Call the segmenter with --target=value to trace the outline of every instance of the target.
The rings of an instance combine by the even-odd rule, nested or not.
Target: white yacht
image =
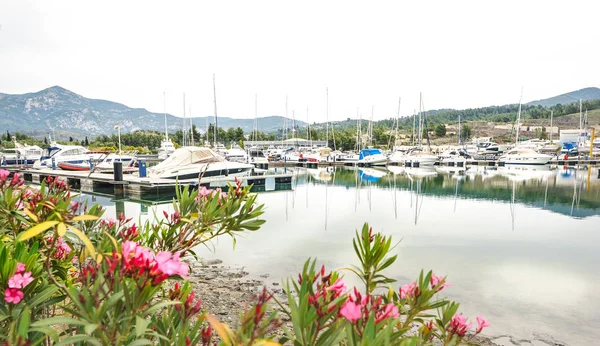
[[[171,140],[167,137],[161,141],[161,145],[159,149],[158,150],[158,159],[163,160],[167,158],[176,150],[174,145]]]
[[[204,147],[183,147],[178,149],[164,161],[148,169],[149,177],[153,178],[172,179],[194,179],[202,177],[229,176],[227,175],[242,176],[249,175],[254,166],[246,163],[230,162],[225,160],[212,150]]]
[[[464,167],[468,158],[472,157],[465,150],[461,149],[450,149],[443,152],[440,156],[441,164],[443,165],[462,166]]]
[[[63,145],[52,142],[51,146],[47,150],[46,154],[40,158],[41,159],[34,163],[34,168],[51,168],[53,160],[57,168],[60,163],[78,164],[87,163],[91,161],[100,161],[106,154],[106,152],[94,152],[82,146],[76,145]]]
[[[531,149],[525,148],[516,148],[507,152],[498,158],[498,162],[506,164],[514,164],[537,165],[544,165],[548,163],[553,157],[553,156],[545,154],[541,154]]]
[[[369,148],[371,149],[361,149],[359,156],[359,160],[356,162],[360,165],[373,166],[386,166],[388,161],[387,157],[383,155],[379,149]]]
[[[4,149],[0,151],[0,165],[28,164],[32,164],[36,161],[40,159],[43,154],[44,150],[38,146],[30,146],[26,144],[23,145],[17,142],[15,137],[13,137],[15,148],[10,148]]]
[[[414,167],[418,165],[419,167],[428,166],[432,166],[438,161],[438,157],[434,155],[425,152],[420,148],[414,148],[407,153],[404,157],[404,164]]]
[[[226,153],[225,158],[226,160],[231,162],[248,163],[249,158],[248,154],[244,150],[239,147],[234,147],[230,149]]]

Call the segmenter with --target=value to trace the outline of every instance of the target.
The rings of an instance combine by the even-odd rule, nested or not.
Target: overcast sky
[[[214,115],[212,75],[216,74],[218,116],[253,118],[255,111],[254,100],[258,94],[258,116],[285,115],[288,95],[288,115],[304,120],[316,121],[325,121],[326,87],[329,91],[329,120],[356,118],[357,110],[369,119],[373,105],[375,120],[396,116],[398,97],[402,97],[401,115],[408,115],[418,108],[419,92],[423,93],[425,109],[478,107],[518,102],[523,87],[523,101],[527,102],[591,86],[600,86],[600,1],[294,1],[95,1],[46,1],[0,0],[0,93],[25,93],[59,85],[86,97],[105,99],[156,112],[163,112],[163,90],[166,94],[167,113],[183,115],[183,91],[194,116]]]

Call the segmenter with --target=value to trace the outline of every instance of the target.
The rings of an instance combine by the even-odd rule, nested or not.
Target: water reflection
[[[356,263],[351,243],[355,230],[368,221],[376,230],[403,240],[397,249],[398,261],[388,272],[403,284],[416,277],[422,268],[430,268],[449,277],[453,287],[447,294],[461,302],[461,310],[470,315],[482,314],[493,321],[489,334],[508,334],[529,340],[533,334],[547,334],[559,340],[580,344],[594,344],[600,337],[600,333],[592,326],[600,324],[600,303],[597,299],[597,288],[600,283],[600,268],[596,265],[600,242],[600,183],[598,169],[519,167],[470,167],[463,169],[452,167],[421,168],[353,169],[329,167],[313,170],[299,168],[285,169],[294,174],[294,181],[288,190],[258,193],[258,201],[266,206],[264,217],[267,221],[260,231],[249,233],[237,241],[235,252],[230,239],[222,239],[215,244],[216,254],[199,248],[202,257],[217,257],[228,263],[243,264],[251,274],[270,274],[269,284],[295,274],[307,257],[317,257],[321,263],[335,269]],[[172,210],[172,204],[157,205],[146,203],[146,216],[138,204],[97,197],[97,201],[107,206],[108,216],[115,217],[117,210],[124,210],[126,216],[145,220]]]

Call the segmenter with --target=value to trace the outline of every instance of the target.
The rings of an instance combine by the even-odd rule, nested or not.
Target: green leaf
[[[127,344],[129,346],[147,345],[151,345],[154,344],[151,340],[145,339],[139,339]]]
[[[21,317],[19,320],[17,334],[25,339],[27,339],[27,335],[29,330],[30,324],[31,312],[30,308],[26,306],[21,313]]]
[[[57,317],[52,317],[37,321],[31,324],[31,327],[40,327],[56,325],[80,325],[82,326],[86,324],[86,322],[72,318],[68,317],[60,316],[55,316]]]
[[[99,325],[95,323],[93,324],[87,324],[84,326],[84,330],[87,335],[91,334],[97,329]]]
[[[55,344],[54,346],[59,346],[76,344],[82,342],[83,342],[95,345],[102,346],[102,343],[97,339],[93,337],[86,335],[81,334],[77,334],[64,339],[60,342]]]
[[[16,238],[17,241],[23,241],[31,238],[41,233],[58,224],[60,222],[56,221],[47,221],[40,223],[24,232],[18,234]]]
[[[136,337],[139,337],[144,334],[148,325],[150,321],[146,319],[139,316],[136,316],[136,324],[135,329]]]

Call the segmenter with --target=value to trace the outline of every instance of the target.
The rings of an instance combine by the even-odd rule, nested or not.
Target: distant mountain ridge
[[[164,113],[154,113],[142,108],[131,108],[119,103],[103,100],[86,98],[59,86],[54,86],[37,92],[22,94],[6,94],[0,93],[0,131],[18,132],[39,136],[54,132],[63,134],[84,135],[98,135],[114,133],[116,124],[120,126],[122,132],[132,132],[138,130],[147,130],[164,131]],[[219,118],[218,125],[226,130],[231,127],[241,127],[246,134],[252,131],[254,119]],[[282,128],[284,123],[284,117],[272,116],[258,119],[258,130],[262,132],[271,132]],[[168,132],[174,132],[182,129],[182,118],[167,114]],[[193,117],[193,123],[202,132],[205,128],[206,119],[210,123],[214,123],[214,117]],[[304,126],[305,122],[297,121],[298,126]]]
[[[585,88],[545,99],[533,101],[526,104],[528,105],[535,106],[540,105],[544,107],[554,106],[558,104],[562,104],[563,105],[575,102],[579,102],[579,100],[588,101],[600,99],[600,88],[594,87]]]

